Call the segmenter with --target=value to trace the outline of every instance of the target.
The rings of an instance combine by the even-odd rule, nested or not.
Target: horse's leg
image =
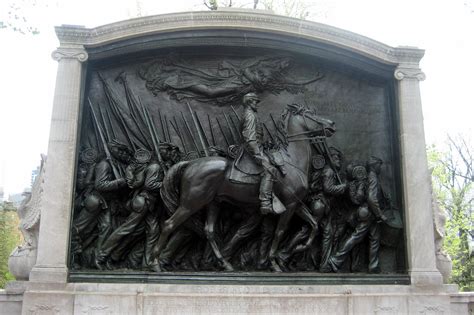
[[[233,254],[235,250],[237,245],[243,240],[250,236],[258,227],[262,219],[262,217],[259,213],[255,213],[249,217],[247,221],[242,225],[238,229],[231,239],[224,247],[222,251],[223,256],[227,259]]]
[[[287,211],[280,215],[270,250],[269,255],[270,262],[272,267],[274,271],[278,272],[282,272],[281,268],[276,261],[276,254],[280,243],[287,229],[289,222],[293,216],[296,204],[292,204],[287,206]]]
[[[165,248],[168,239],[171,233],[178,227],[187,220],[190,216],[196,212],[196,210],[192,210],[184,207],[180,205],[176,210],[174,214],[164,222],[162,231],[156,244],[151,258],[152,261],[157,258],[159,259],[160,252]]]
[[[303,245],[301,244],[296,247],[294,251],[296,253],[304,251],[308,249],[311,245],[315,238],[318,233],[318,223],[315,217],[312,216],[306,208],[302,207],[301,207],[296,210],[296,214],[311,226],[311,232],[305,244]]]
[[[217,204],[213,202],[213,203],[209,204],[207,214],[207,218],[205,226],[205,230],[206,236],[208,241],[211,246],[214,253],[217,258],[222,264],[227,271],[234,271],[234,270],[230,263],[224,258],[219,249],[216,242],[215,237],[215,224],[218,218],[219,208]]]

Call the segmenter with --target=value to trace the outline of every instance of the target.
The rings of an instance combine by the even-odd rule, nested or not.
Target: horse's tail
[[[191,161],[182,161],[172,166],[168,171],[162,182],[162,187],[160,191],[160,194],[168,214],[170,216],[174,214],[179,205],[180,193],[180,187],[182,175],[184,171],[187,167]],[[193,215],[184,223],[185,227],[189,228],[203,238],[205,237],[204,232],[204,226],[203,224],[196,215]]]
[[[160,191],[161,197],[167,211],[169,215],[173,214],[179,205],[180,189],[179,189],[181,181],[182,174],[190,162],[188,161],[182,161],[172,166],[168,171],[162,182],[162,187]]]

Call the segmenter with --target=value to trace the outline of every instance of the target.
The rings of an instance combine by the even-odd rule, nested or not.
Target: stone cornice
[[[159,15],[127,20],[90,29],[82,27],[64,25],[56,28],[56,32],[62,46],[75,45],[83,45],[87,47],[96,47],[141,36],[190,30],[236,29],[279,34],[308,39],[328,44],[357,53],[377,61],[388,64],[411,63],[417,64],[424,54],[424,50],[408,47],[401,47],[395,48],[363,36],[344,30],[324,24],[296,19],[269,13],[242,11],[204,11],[200,12],[188,12]]]

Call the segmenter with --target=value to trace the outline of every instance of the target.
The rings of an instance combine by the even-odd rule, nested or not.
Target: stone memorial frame
[[[340,312],[351,314],[378,312],[449,312],[454,302],[450,296],[455,290],[454,286],[443,285],[441,275],[436,267],[431,196],[424,137],[423,120],[419,84],[425,77],[418,64],[425,51],[412,47],[391,47],[365,37],[326,25],[255,11],[217,11],[208,12],[191,12],[152,16],[124,21],[90,29],[78,26],[65,25],[55,28],[61,45],[51,56],[59,62],[53,107],[47,165],[44,183],[39,244],[37,262],[30,275],[23,300],[23,313],[88,313],[109,311],[113,313],[146,314],[160,311],[167,313],[216,312],[220,310],[230,312],[253,312],[272,309],[277,314],[296,310],[301,313]],[[72,278],[68,266],[70,228],[79,132],[88,64],[96,60],[149,50],[180,45],[215,45],[218,38],[222,39],[218,45],[271,48],[286,41],[286,49],[310,55],[380,78],[392,83],[390,91],[395,111],[394,144],[399,160],[400,201],[404,210],[406,245],[407,277],[398,282],[393,279],[390,286],[355,278],[339,286],[321,285],[334,282],[322,279],[306,282],[291,278],[277,286],[258,278],[244,286],[241,279],[222,278],[205,286],[197,279],[189,280],[186,285],[169,283],[182,283],[186,278],[163,278],[155,284],[99,283],[98,278]]]

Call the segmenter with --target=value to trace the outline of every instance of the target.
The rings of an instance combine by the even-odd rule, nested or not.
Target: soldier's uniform
[[[244,96],[244,110],[241,129],[245,148],[250,155],[252,155],[257,163],[262,165],[264,169],[261,178],[259,193],[260,207],[262,214],[274,213],[272,203],[272,195],[274,178],[276,178],[277,170],[272,164],[269,159],[263,151],[263,126],[258,117],[256,107],[248,104],[248,102],[259,102],[257,95],[253,93],[249,93]]]
[[[323,192],[329,205],[329,212],[323,219],[321,223],[323,229],[322,244],[322,255],[320,265],[320,272],[329,272],[331,269],[328,263],[329,258],[340,237],[341,237],[345,230],[346,225],[344,211],[344,205],[341,199],[346,190],[347,185],[345,183],[337,184],[337,174],[329,165],[325,165],[322,172],[322,176]],[[341,154],[336,148],[330,148],[330,154],[333,156],[337,155],[341,158]]]
[[[111,163],[114,163],[119,170],[125,166],[119,161],[103,159],[87,172],[85,180],[89,184],[93,182],[93,186],[91,185],[82,203],[82,208],[78,215],[74,220],[74,233],[80,240],[82,246],[86,246],[87,239],[96,227],[98,228],[98,237],[96,245],[99,249],[112,230],[112,216],[113,208],[117,208],[118,204],[113,202],[117,193],[126,187],[125,179],[121,178],[116,179],[113,173]]]
[[[383,195],[379,181],[377,172],[371,166],[372,164],[383,163],[380,159],[372,158],[369,162],[369,173],[365,180],[359,179],[351,182],[350,191],[351,201],[358,206],[356,216],[356,226],[350,237],[345,240],[336,253],[330,257],[329,262],[333,270],[336,271],[340,268],[348,254],[350,254],[351,250],[363,241],[368,233],[369,239],[369,272],[379,272],[379,259],[378,255],[380,244],[380,227],[378,221],[386,219],[380,207],[380,202],[383,201]]]
[[[152,267],[157,263],[150,261],[152,249],[158,238],[159,234],[158,212],[154,208],[157,197],[162,184],[164,172],[161,166],[156,161],[148,163],[133,163],[126,168],[126,180],[129,187],[134,190],[131,198],[127,204],[127,208],[131,211],[129,215],[125,220],[106,240],[98,252],[96,259],[96,265],[100,268],[102,263],[113,253],[114,259],[120,259],[134,240],[145,232],[145,242],[142,267]],[[141,224],[145,220],[145,227]]]

